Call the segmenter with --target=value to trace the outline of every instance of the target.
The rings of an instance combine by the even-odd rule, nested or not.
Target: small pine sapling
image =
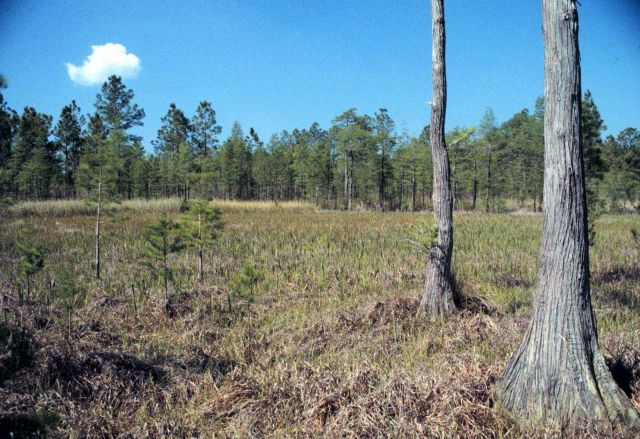
[[[21,255],[20,271],[22,275],[25,278],[27,287],[27,301],[30,301],[32,286],[32,277],[44,268],[44,260],[46,251],[46,247],[43,243],[29,244],[24,238],[22,243],[17,243],[17,247]]]
[[[204,281],[204,251],[206,247],[213,246],[219,237],[220,233],[224,226],[221,210],[218,207],[209,205],[208,201],[200,200],[195,201],[191,201],[188,210],[185,214],[183,220],[183,225],[187,242],[198,250],[198,282]]]
[[[55,301],[61,303],[66,310],[67,318],[67,337],[70,338],[72,325],[71,324],[71,319],[73,311],[78,305],[81,300],[85,297],[83,289],[77,283],[72,271],[68,269],[64,269],[59,273],[57,274],[51,293]]]
[[[177,253],[184,248],[181,225],[165,215],[147,227],[144,233],[145,241],[146,239],[145,260],[146,264],[151,270],[153,275],[156,276],[158,271],[162,271],[164,283],[165,301],[165,306],[170,307],[168,287],[168,281],[172,276],[172,272],[168,264],[168,257],[172,254]]]
[[[258,283],[262,281],[264,277],[264,273],[248,261],[244,261],[242,270],[237,273],[230,281],[229,286],[235,295],[237,295],[251,303],[255,300],[256,294],[256,288]]]
[[[98,136],[94,139],[95,147],[91,157],[91,166],[86,163],[81,164],[80,171],[86,175],[86,185],[91,188],[91,196],[87,203],[95,205],[96,211],[95,217],[94,238],[95,242],[94,261],[95,278],[100,280],[102,264],[101,251],[102,226],[105,213],[105,205],[118,202],[117,191],[118,170],[117,172],[118,154],[120,146],[126,143],[126,136],[120,127],[114,130],[107,139]]]

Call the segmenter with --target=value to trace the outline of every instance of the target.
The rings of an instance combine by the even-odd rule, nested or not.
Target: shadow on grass
[[[464,293],[464,283],[459,280],[454,273],[453,278],[454,300],[459,311],[466,311],[472,314],[483,314],[493,316],[498,313],[498,308],[486,298],[478,295],[472,296]]]
[[[498,312],[497,308],[486,299],[480,296],[465,296],[459,294],[456,301],[456,304],[460,310],[466,311],[472,314],[484,314],[490,316],[495,316]]]
[[[500,287],[520,287],[525,289],[533,287],[533,282],[529,280],[514,276],[510,274],[503,274],[501,275],[496,275],[493,282],[495,286]]]
[[[640,267],[615,267],[609,270],[593,272],[592,277],[593,284],[605,284],[623,281],[640,281]]]
[[[600,272],[595,272],[592,276],[593,289],[597,300],[609,305],[614,304],[635,311],[640,311],[640,295],[632,293],[630,285],[640,283],[640,267],[634,267],[630,268],[622,267],[617,267],[611,270]]]

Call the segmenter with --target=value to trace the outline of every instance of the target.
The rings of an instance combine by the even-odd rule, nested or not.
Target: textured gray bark
[[[453,213],[449,161],[444,136],[446,105],[445,35],[444,5],[442,0],[432,0],[432,24],[433,44],[432,55],[433,73],[433,93],[431,115],[430,140],[432,151],[433,173],[433,212],[437,227],[437,236],[436,241],[432,247],[426,274],[425,288],[418,312],[426,315],[431,319],[443,318],[455,311],[454,295],[451,272],[451,260],[453,245]]]
[[[543,25],[545,49],[545,133],[544,218],[538,272],[536,303],[531,321],[523,341],[506,368],[497,386],[498,396],[502,406],[517,416],[538,423],[552,422],[566,428],[585,421],[603,426],[619,426],[624,433],[638,426],[638,414],[613,379],[599,348],[590,294],[586,200],[580,130],[581,94],[578,37],[578,18],[575,0],[543,0]]]

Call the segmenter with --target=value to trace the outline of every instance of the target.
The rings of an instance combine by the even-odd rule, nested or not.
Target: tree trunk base
[[[450,279],[435,260],[431,260],[427,269],[427,273],[424,291],[418,310],[418,315],[422,315],[428,317],[431,321],[446,318],[457,310],[454,298],[454,291]]]
[[[549,350],[538,350],[541,344],[540,339],[531,336],[536,330],[534,323],[530,327],[523,343],[508,365],[497,385],[497,395],[501,406],[517,418],[531,424],[556,426],[566,431],[587,426],[616,432],[624,437],[633,437],[640,433],[640,416],[627,397],[614,380],[595,339],[586,340],[588,349],[583,349],[571,344],[571,338],[559,337],[564,340],[563,347],[559,343],[557,349]],[[581,340],[572,340],[579,345]]]

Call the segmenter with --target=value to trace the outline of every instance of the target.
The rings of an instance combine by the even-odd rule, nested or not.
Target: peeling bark
[[[453,247],[453,211],[449,162],[444,135],[446,104],[445,35],[444,0],[432,0],[432,23],[433,45],[432,55],[433,63],[433,93],[431,114],[430,139],[432,151],[433,173],[433,212],[437,227],[437,238],[430,252],[424,291],[418,312],[434,319],[446,317],[455,311],[454,292],[452,284],[451,265],[451,259]]]
[[[545,133],[544,218],[538,272],[536,302],[532,318],[523,341],[506,368],[497,386],[499,400],[503,407],[517,416],[535,423],[552,423],[567,429],[585,421],[606,428],[615,427],[624,434],[639,426],[639,415],[613,379],[598,345],[596,325],[591,304],[585,181],[581,141],[581,93],[578,36],[578,17],[575,0],[543,0],[543,25],[545,49]]]

